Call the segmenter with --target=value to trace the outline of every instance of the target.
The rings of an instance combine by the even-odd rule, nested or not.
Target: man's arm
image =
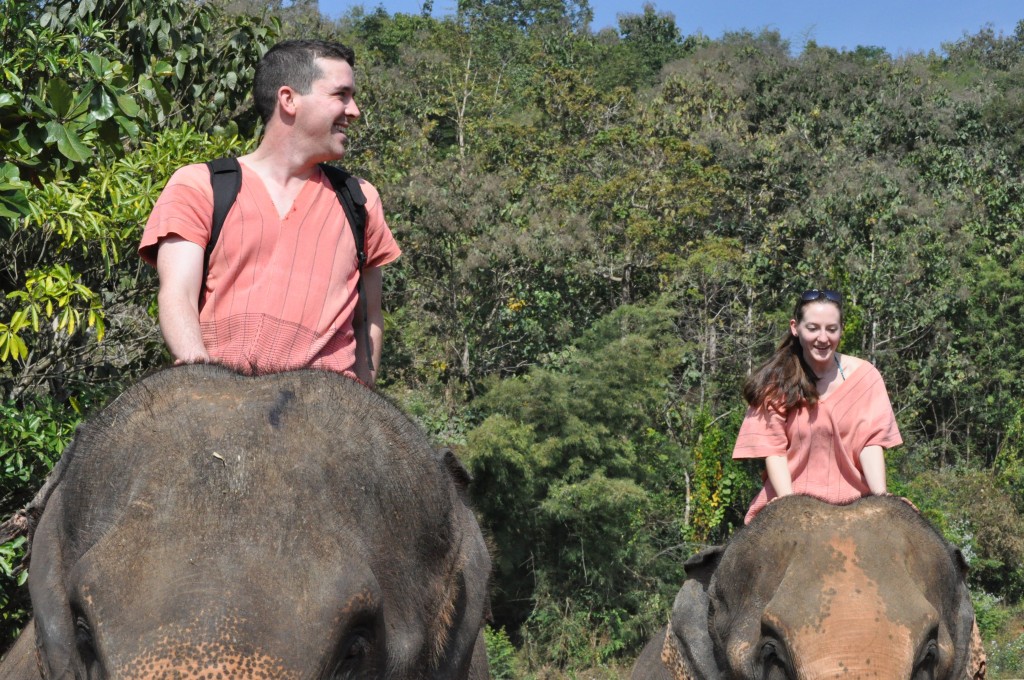
[[[379,369],[382,352],[383,331],[382,292],[382,271],[380,267],[368,267],[362,271],[362,295],[365,296],[367,318],[373,363],[373,371],[367,364],[367,353],[364,344],[366,335],[361,331],[363,322],[361,310],[358,306],[353,323],[356,339],[356,360],[355,371],[358,378],[368,385],[373,386]]]
[[[158,306],[161,332],[176,364],[206,362],[211,359],[203,343],[199,321],[198,304],[204,266],[205,253],[202,247],[172,234],[160,240],[157,253],[157,270],[159,278]]]

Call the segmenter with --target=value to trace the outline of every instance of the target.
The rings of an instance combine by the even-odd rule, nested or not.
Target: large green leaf
[[[161,77],[168,77],[174,75],[174,69],[167,61],[158,61],[153,66],[152,70],[155,75]]]
[[[114,119],[123,131],[131,137],[131,138],[136,139],[141,135],[141,127],[136,121],[122,116],[115,116]]]
[[[91,102],[91,114],[94,119],[100,121],[110,119],[116,111],[113,99],[105,89],[99,88],[93,94]]]
[[[173,108],[174,101],[171,94],[163,84],[157,81],[153,81],[153,92],[160,105],[163,112],[168,115]]]
[[[62,78],[52,78],[47,85],[47,102],[58,118],[66,117],[71,110],[74,100],[74,93],[70,86]]]
[[[137,117],[142,109],[139,106],[130,95],[121,93],[123,94],[117,94],[115,98],[116,100],[118,109],[125,115],[132,118]]]
[[[76,95],[72,108],[68,112],[66,118],[71,119],[79,118],[88,112],[90,108],[94,84],[90,83]]]
[[[90,66],[94,74],[97,78],[104,79],[111,71],[111,62],[106,58],[101,55],[93,53],[87,53],[85,56],[87,62]]]
[[[14,163],[0,163],[0,217],[9,218],[17,218],[29,214],[29,205],[24,192],[28,185],[20,180],[20,170]],[[0,234],[5,230],[0,229]]]
[[[69,19],[73,8],[73,4],[69,2],[62,5],[58,7],[57,14],[57,18],[61,24],[65,24]]]
[[[3,188],[3,185],[20,180],[20,172],[17,166],[7,162],[0,164],[0,188]]]
[[[83,162],[92,156],[92,150],[84,144],[73,129],[54,121],[46,124],[46,128],[50,138],[56,141],[59,152],[68,159],[77,162]]]
[[[29,213],[29,203],[23,191],[0,191],[0,217],[14,219],[23,217]]]

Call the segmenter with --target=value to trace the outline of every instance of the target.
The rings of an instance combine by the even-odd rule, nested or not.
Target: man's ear
[[[297,93],[294,89],[287,85],[283,85],[278,89],[277,96],[277,101],[278,107],[283,115],[292,117],[296,114]]]

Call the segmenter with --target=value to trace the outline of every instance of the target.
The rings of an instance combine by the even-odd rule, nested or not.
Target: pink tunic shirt
[[[258,175],[242,164],[242,184],[210,259],[208,276],[199,300],[200,322],[204,344],[211,358],[244,371],[272,371],[309,367],[352,373],[355,362],[355,338],[352,323],[357,304],[358,274],[354,239],[343,210],[329,181],[318,170],[297,196],[288,214],[282,219]],[[157,202],[145,228],[139,252],[147,262],[154,265],[159,240],[172,233],[205,248],[211,233],[213,197],[209,171],[205,163],[182,167],[171,178]],[[368,267],[382,266],[396,259],[401,253],[385,221],[378,192],[370,183],[359,181],[368,202],[365,241]]]
[[[813,407],[800,406],[785,415],[772,408],[749,408],[741,426],[732,458],[761,458],[786,454],[794,493],[812,495],[832,503],[848,502],[869,494],[859,459],[861,451],[868,446],[894,447],[902,441],[882,377],[874,366],[865,362],[832,392]],[[753,502],[745,518],[746,524],[777,494],[765,475],[765,485]]]

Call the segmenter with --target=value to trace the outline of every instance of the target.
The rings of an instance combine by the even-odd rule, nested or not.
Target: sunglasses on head
[[[842,304],[842,297],[840,293],[832,290],[824,290],[812,289],[803,292],[800,297],[802,302],[811,302],[824,299],[837,304]]]

